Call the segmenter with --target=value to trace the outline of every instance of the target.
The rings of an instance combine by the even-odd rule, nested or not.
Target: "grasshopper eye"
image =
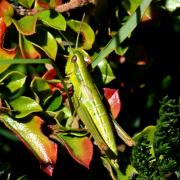
[[[72,62],[76,62],[77,61],[77,57],[78,56],[74,55],[71,60]]]

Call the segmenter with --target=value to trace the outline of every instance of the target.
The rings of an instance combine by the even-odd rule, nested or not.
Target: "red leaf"
[[[56,71],[52,68],[48,70],[43,76],[43,78],[47,80],[51,80],[55,78],[56,74]]]
[[[103,89],[104,91],[104,95],[110,106],[110,109],[112,114],[115,119],[116,119],[121,109],[121,103],[119,95],[118,90],[109,88],[105,88]]]
[[[57,145],[46,136],[43,134],[42,129],[44,122],[40,117],[36,116],[33,117],[29,119],[28,118],[26,122],[20,122],[11,118],[10,116],[4,114],[0,114],[0,116],[2,120],[9,129],[13,131],[26,146],[36,157],[39,161],[41,165],[41,169],[46,173],[51,176],[53,176],[52,175],[57,158]]]
[[[15,48],[11,49],[6,49],[3,47],[5,32],[6,34],[6,25],[4,21],[3,17],[0,17],[0,57],[1,57],[5,58],[3,57],[11,58],[9,57],[13,58],[16,54],[16,50]]]
[[[12,15],[13,13],[13,9],[11,5],[5,0],[0,0],[0,17],[2,17],[8,15]]]
[[[63,144],[73,159],[75,160],[82,165],[89,169],[90,163],[92,159],[93,153],[93,145],[91,141],[88,137],[84,137],[74,136],[63,135],[59,133],[60,134],[53,135],[52,139],[53,138],[62,143],[63,140]]]

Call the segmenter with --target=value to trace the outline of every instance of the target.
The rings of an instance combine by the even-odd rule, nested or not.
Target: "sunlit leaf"
[[[15,92],[23,86],[25,82],[26,78],[27,77],[23,74],[19,72],[15,71],[14,71],[12,72],[11,72],[7,74],[1,79],[0,78],[0,83],[3,82],[3,85],[7,87],[11,93],[14,93]]]
[[[108,102],[110,106],[111,112],[114,119],[116,119],[121,109],[121,103],[118,90],[109,88],[105,88],[103,89],[104,91],[104,95]]]
[[[147,139],[150,143],[152,146],[154,139],[154,133],[156,129],[156,126],[151,125],[146,127],[145,127],[142,131],[136,134],[133,138],[133,141],[134,139],[136,143],[139,139],[140,138],[146,136],[147,136]],[[150,150],[150,151],[152,155],[153,157],[154,155],[154,150],[153,145]]]
[[[40,105],[34,100],[30,98],[25,96],[20,96],[22,97],[19,97],[10,102],[10,104],[15,112],[16,110],[17,112],[15,116],[17,118],[22,118],[30,114],[35,112],[39,112],[43,110],[42,109]]]
[[[88,137],[82,137],[63,135],[59,133],[52,136],[54,138],[58,141],[60,141],[65,146],[69,153],[72,157],[74,159],[79,163],[88,168],[89,168],[90,163],[92,159],[93,153],[93,147],[92,143]]]
[[[3,18],[1,16],[0,18],[0,60],[3,59],[13,59],[16,55],[16,51],[15,47],[14,49],[7,49],[3,47],[4,39],[5,34],[7,30],[6,25]],[[0,65],[0,73],[1,73],[7,69],[10,65]]]
[[[33,4],[34,0],[18,0],[18,3],[27,8],[31,8],[32,4]]]
[[[58,30],[65,30],[66,28],[66,23],[65,19],[61,14],[56,12],[52,10],[47,10],[40,12],[38,15],[38,19],[40,19],[44,24],[49,26]]]
[[[109,64],[105,58],[104,60],[99,63],[98,65],[99,71],[100,69],[101,75],[100,73],[103,83],[106,84],[110,83],[111,81],[115,79],[115,77],[112,70],[110,65]]]
[[[150,141],[151,144],[153,144],[154,134],[156,127],[154,126],[148,126],[145,128],[140,132],[133,137],[134,140],[136,141],[141,137],[146,135],[147,136],[149,141]]]
[[[25,16],[20,19],[21,20],[16,20],[14,19],[12,20],[14,24],[19,32],[20,33],[24,35],[31,35],[35,33],[36,32],[36,28],[37,16],[35,15],[33,16]]]
[[[178,0],[166,0],[166,7],[169,11],[173,11],[177,9],[178,8],[180,8],[180,1]]]
[[[7,115],[5,114],[0,114],[0,118],[3,123],[19,137],[19,138],[26,146],[36,157],[39,160],[41,167],[42,170],[49,175],[52,176],[52,175],[57,158],[57,144],[51,141],[48,137],[44,135],[42,131],[42,127],[44,123],[42,119],[40,117],[36,116],[30,118],[25,121],[20,121],[22,122],[13,119]]]
[[[25,58],[33,58],[31,59],[41,58],[41,54],[37,51],[30,41],[28,40],[27,39],[24,35],[19,34],[19,44],[22,56]]]
[[[13,16],[14,12],[13,8],[12,7],[9,3],[9,2],[5,0],[1,0],[0,3],[0,17],[4,17],[4,20],[6,24],[6,26],[9,26],[10,25],[12,21],[11,17]]]
[[[93,44],[95,40],[95,36],[94,32],[90,26],[86,23],[85,22],[81,24],[81,22],[76,20],[69,20],[68,22],[67,20],[67,25],[74,31],[77,33],[80,31],[80,26],[81,26],[81,30],[82,40],[83,41],[80,47],[83,49],[87,49],[85,50],[91,49]]]
[[[34,46],[38,47],[39,48],[45,52],[51,59],[55,60],[57,53],[57,49],[58,49],[56,40],[55,39],[51,33],[46,30],[42,28],[37,28],[37,33],[33,35],[30,38],[28,35],[28,40],[30,40]]]

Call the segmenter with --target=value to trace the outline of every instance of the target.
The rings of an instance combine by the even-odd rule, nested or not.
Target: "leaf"
[[[32,91],[35,93],[36,93],[36,94],[40,100],[40,102],[44,103],[47,98],[51,95],[51,91],[48,83],[46,80],[38,77],[35,77],[32,81],[30,86],[31,86]]]
[[[65,19],[61,14],[56,12],[52,10],[47,10],[40,12],[38,15],[38,19],[42,21],[44,24],[49,26],[58,30],[65,30],[66,28],[66,23]]]
[[[134,13],[140,4],[141,4],[142,0],[127,0],[129,1],[123,0],[122,3],[127,11],[128,11],[130,15]]]
[[[49,175],[52,176],[52,175],[57,158],[57,144],[48,139],[48,137],[44,135],[42,131],[42,127],[44,123],[42,119],[38,116],[34,116],[28,119],[27,118],[25,122],[20,122],[13,119],[7,115],[5,114],[0,114],[0,118],[10,130],[12,130],[18,137],[26,146],[36,157],[39,161],[41,165],[42,170]]]
[[[32,59],[30,58],[34,59],[41,58],[41,54],[37,51],[29,40],[27,40],[27,39],[24,35],[20,34],[19,35],[19,44],[22,56],[24,57],[22,58],[27,58]]]
[[[19,32],[20,33],[24,35],[31,35],[35,33],[36,32],[36,28],[37,16],[35,15],[33,16],[25,16],[23,17],[19,20],[12,19],[12,21],[16,27]]]
[[[62,101],[62,97],[60,91],[55,91],[52,96],[51,96],[47,99],[46,99],[45,103],[44,107],[45,105],[46,111],[54,111],[58,110],[58,109],[61,105]]]
[[[32,4],[33,4],[34,0],[18,0],[18,3],[27,8],[31,8]]]
[[[35,3],[35,4],[34,8],[37,9],[43,9],[41,8],[46,9],[53,9],[57,6],[61,4],[62,4],[62,0],[47,0],[49,1],[45,0],[36,0]]]
[[[146,10],[150,4],[152,0],[142,0],[142,2],[137,9],[133,14],[123,26],[119,29],[117,33],[107,44],[103,49],[95,58],[92,64],[92,67],[95,68],[103,59],[117,48],[131,33],[136,27],[139,22],[140,22],[141,18]]]
[[[136,142],[140,137],[147,135],[148,139],[149,140],[151,144],[153,144],[154,134],[156,127],[157,126],[151,126],[153,125],[149,126],[148,126],[145,128],[140,132],[133,137],[133,138]]]
[[[8,88],[11,93],[14,93],[15,92],[23,86],[25,82],[26,78],[26,76],[25,75],[21,73],[16,71],[13,71],[7,74],[1,79],[0,80],[0,84],[2,81],[4,85]]]
[[[114,119],[116,119],[121,109],[121,103],[118,90],[109,88],[103,88],[104,92],[104,95],[110,106],[111,112]]]
[[[6,26],[9,26],[10,25],[12,21],[11,17],[13,16],[14,12],[13,8],[12,7],[9,2],[8,2],[5,0],[1,0],[0,3],[0,17],[4,17],[4,19]]]
[[[54,138],[58,141],[61,142],[63,142],[63,144],[68,151],[69,153],[72,157],[75,160],[79,163],[87,168],[89,168],[91,160],[92,160],[93,152],[93,147],[92,143],[88,137],[72,136],[64,135],[59,133],[52,136]]]
[[[39,48],[45,52],[51,59],[55,60],[57,52],[57,48],[58,50],[57,44],[55,39],[51,33],[44,29],[39,27],[38,29],[37,27],[37,33],[33,35],[30,37],[28,37],[28,40],[31,41],[33,45]]]
[[[180,6],[180,1],[178,0],[166,0],[166,4],[165,7],[171,12],[179,8]]]
[[[30,114],[35,112],[39,112],[43,110],[42,109],[40,105],[34,100],[30,98],[25,96],[22,96],[10,102],[11,107],[12,105],[13,110],[19,112],[14,116],[17,118],[22,118]]]
[[[98,66],[99,69],[101,73],[101,77],[104,84],[108,84],[109,83],[113,80],[115,79],[115,77],[111,68],[109,64],[105,58],[104,60],[99,63]]]
[[[3,18],[1,16],[0,19],[0,62],[2,58],[3,59],[9,59],[7,60],[12,59],[16,56],[16,48],[12,49],[6,49],[3,47],[4,39],[5,34],[7,29],[6,26],[6,25]],[[0,73],[4,72],[10,65],[0,65]]]
[[[81,46],[80,48],[87,50],[92,48],[92,46],[95,40],[95,36],[94,32],[90,26],[86,23],[84,21],[81,25],[81,22],[76,20],[71,20],[67,21],[67,24],[71,29],[77,33],[80,31],[80,25],[81,27],[81,33],[83,41]]]

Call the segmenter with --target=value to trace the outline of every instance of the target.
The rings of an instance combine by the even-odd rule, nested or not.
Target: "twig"
[[[57,12],[62,12],[60,13],[65,12],[66,12],[73,9],[83,6],[89,4],[95,4],[95,0],[70,0],[70,2],[57,6],[55,9]]]

